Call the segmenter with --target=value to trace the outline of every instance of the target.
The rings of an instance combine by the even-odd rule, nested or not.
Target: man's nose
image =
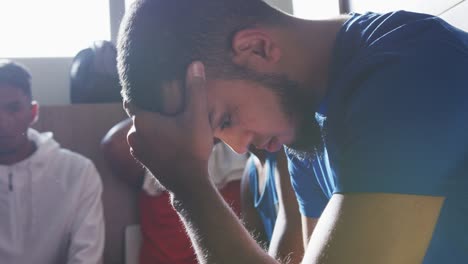
[[[236,129],[227,129],[227,130],[217,133],[215,133],[215,137],[219,138],[232,148],[236,153],[243,154],[247,152],[250,145],[253,139],[253,133],[248,131]]]

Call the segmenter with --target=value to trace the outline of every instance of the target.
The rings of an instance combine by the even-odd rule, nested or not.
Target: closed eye
[[[230,127],[232,125],[232,121],[231,116],[230,114],[226,114],[222,119],[219,126],[220,130],[223,130]]]

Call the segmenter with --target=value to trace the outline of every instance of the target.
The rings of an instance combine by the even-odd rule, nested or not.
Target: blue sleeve
[[[435,48],[433,54],[424,56],[412,55],[402,55],[391,63],[383,64],[374,69],[366,78],[355,79],[359,84],[357,88],[349,94],[343,105],[341,117],[336,120],[329,120],[335,144],[328,149],[338,174],[338,184],[335,192],[377,192],[444,196],[461,181],[456,179],[467,172],[455,172],[466,161],[468,145],[468,55],[467,50],[447,49],[447,45],[440,45],[440,53]]]
[[[257,199],[258,192],[255,190],[258,190],[258,175],[257,168],[253,159],[253,157],[251,157],[247,160],[246,164],[247,170],[247,176],[249,179],[249,186],[250,192],[252,196],[254,199],[254,204]]]
[[[267,191],[272,194],[273,203],[276,205],[280,204],[279,203],[278,195],[277,193],[275,179],[275,173],[277,165],[276,154],[277,153],[268,153],[266,159],[265,163],[265,167],[267,167],[269,172],[267,176],[267,178],[265,192]]]
[[[319,218],[322,212],[328,203],[328,199],[323,192],[318,182],[311,164],[305,160],[301,160],[294,155],[285,151],[288,159],[288,167],[291,179],[291,183],[296,195],[299,207],[300,213],[305,216],[312,218]]]

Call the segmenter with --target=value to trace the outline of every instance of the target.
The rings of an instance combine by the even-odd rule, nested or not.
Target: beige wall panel
[[[468,32],[468,0],[464,1],[441,15],[440,16],[448,22],[457,27],[463,30]]]

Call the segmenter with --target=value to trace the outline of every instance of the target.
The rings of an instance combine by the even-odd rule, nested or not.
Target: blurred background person
[[[13,61],[3,60],[0,64],[0,189],[0,259],[0,263],[17,264],[31,263],[44,264],[82,263],[93,264],[100,263],[104,245],[104,221],[101,197],[102,187],[100,176],[92,162],[81,155],[62,148],[53,138],[52,133],[40,133],[30,127],[38,117],[38,103],[32,100],[31,89],[31,77],[27,69]]]

